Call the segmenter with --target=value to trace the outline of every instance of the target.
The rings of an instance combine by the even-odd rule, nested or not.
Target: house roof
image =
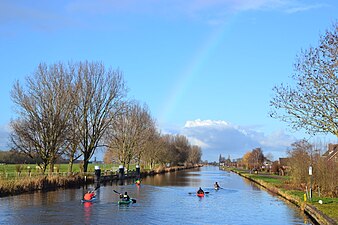
[[[322,156],[327,158],[327,160],[331,160],[336,157],[338,157],[338,144],[328,144],[328,149]]]

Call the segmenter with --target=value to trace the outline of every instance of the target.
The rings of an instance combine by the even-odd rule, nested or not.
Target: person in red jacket
[[[96,194],[92,191],[88,191],[84,196],[84,200],[91,200],[95,195]]]

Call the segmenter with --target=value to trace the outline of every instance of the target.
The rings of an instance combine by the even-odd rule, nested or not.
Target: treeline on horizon
[[[157,128],[155,120],[151,115],[146,104],[142,104],[135,100],[127,98],[127,89],[121,71],[105,67],[102,62],[79,62],[57,63],[49,65],[43,63],[39,64],[34,73],[27,77],[23,85],[18,81],[12,86],[11,97],[15,106],[16,116],[11,122],[12,132],[10,136],[11,151],[0,154],[2,161],[7,163],[15,161],[37,163],[44,174],[49,167],[49,172],[53,172],[55,163],[61,161],[69,164],[68,172],[72,172],[72,166],[75,161],[81,160],[83,172],[87,172],[89,162],[98,149],[105,149],[104,162],[121,164],[128,169],[130,164],[146,165],[152,167],[157,164],[164,165],[195,164],[201,161],[202,152],[199,146],[191,145],[186,137],[182,135],[162,134]]]

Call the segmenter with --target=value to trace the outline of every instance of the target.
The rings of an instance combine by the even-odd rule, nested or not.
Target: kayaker
[[[215,189],[219,189],[220,187],[218,183],[216,182],[215,181],[214,187]]]
[[[96,194],[92,191],[88,191],[84,196],[84,200],[91,200],[95,195]]]
[[[197,194],[204,194],[204,192],[201,188],[200,186],[199,189],[197,192]]]
[[[129,201],[130,199],[130,198],[127,193],[126,191],[123,196],[123,200],[125,201]]]

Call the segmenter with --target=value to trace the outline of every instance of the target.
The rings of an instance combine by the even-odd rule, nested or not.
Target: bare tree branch
[[[295,65],[295,73],[292,77],[295,82],[295,85],[283,85],[275,86],[273,90],[276,93],[270,102],[272,108],[270,115],[273,117],[289,123],[292,128],[296,130],[303,129],[312,134],[319,133],[330,133],[338,136],[338,79],[337,75],[338,67],[338,23],[336,23],[331,31],[328,30],[320,39],[319,47],[312,47],[307,50],[303,50],[297,57]]]

